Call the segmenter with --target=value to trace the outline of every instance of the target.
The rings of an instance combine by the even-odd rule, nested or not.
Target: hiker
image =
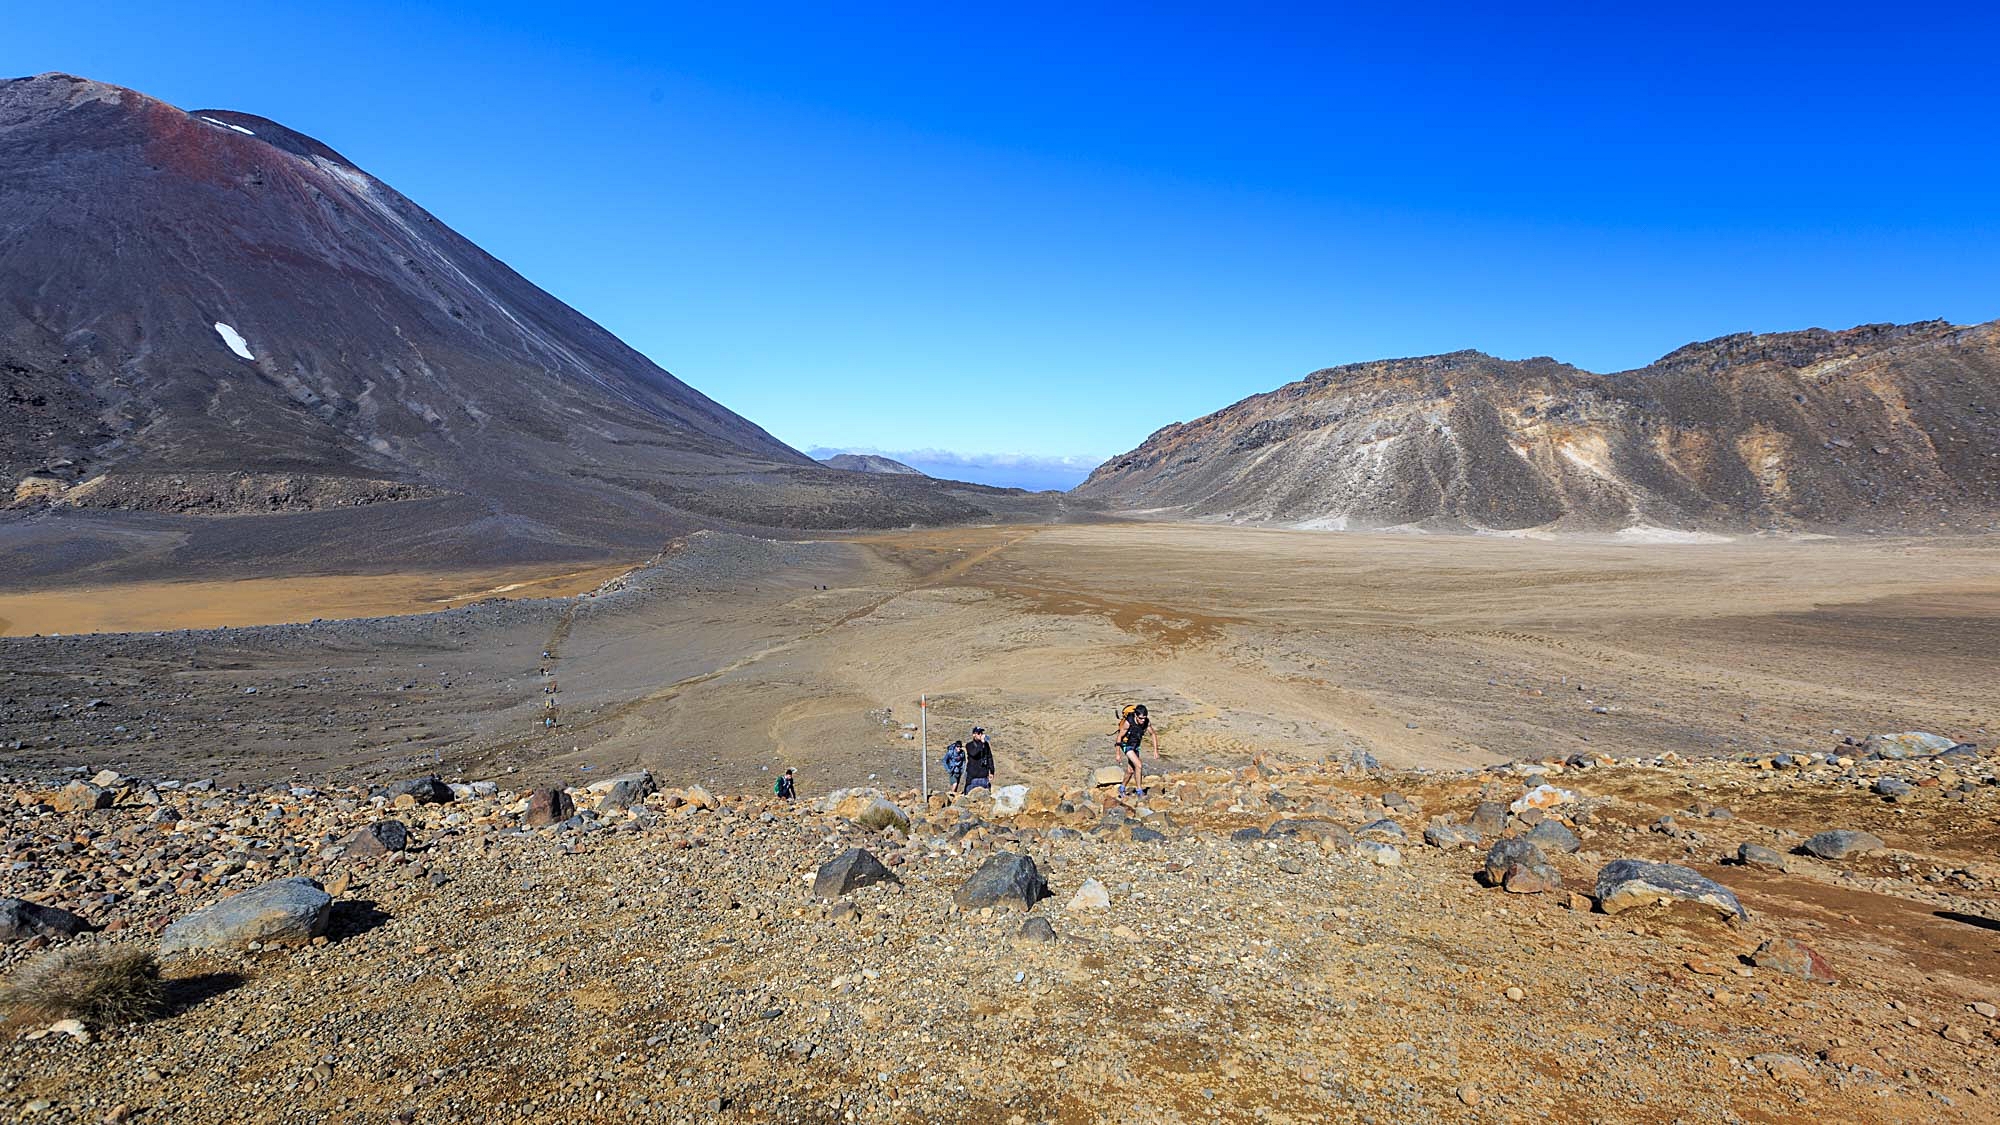
[[[1125,777],[1119,788],[1119,796],[1131,794],[1144,795],[1145,791],[1140,784],[1143,779],[1141,756],[1142,745],[1149,741],[1155,761],[1160,760],[1156,734],[1151,727],[1147,707],[1143,704],[1128,704],[1120,712],[1119,724],[1114,736],[1119,764],[1125,771]]]
[[[788,767],[777,781],[774,787],[774,793],[781,798],[788,801],[796,800],[796,791],[795,770]]]
[[[950,791],[956,793],[964,772],[966,760],[965,744],[961,741],[954,741],[947,746],[941,759],[941,763],[950,780]]]
[[[991,791],[995,765],[992,750],[983,727],[972,727],[972,737],[964,744],[965,762],[961,792],[969,793],[972,789],[984,787]]]

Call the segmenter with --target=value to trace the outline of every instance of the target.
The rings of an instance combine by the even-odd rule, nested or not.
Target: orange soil
[[[425,613],[493,597],[513,599],[568,596],[588,591],[629,570],[633,563],[621,563],[553,574],[526,568],[384,575],[333,575],[216,581],[122,583],[0,595],[0,635],[150,631],[299,622],[312,620]]]

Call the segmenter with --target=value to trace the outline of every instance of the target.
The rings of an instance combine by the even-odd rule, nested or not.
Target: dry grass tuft
[[[165,986],[161,980],[158,961],[151,952],[130,946],[89,944],[51,951],[27,963],[0,986],[0,1008],[12,1015],[48,1020],[75,1019],[100,1028],[139,1022],[159,1014],[165,1007]]]

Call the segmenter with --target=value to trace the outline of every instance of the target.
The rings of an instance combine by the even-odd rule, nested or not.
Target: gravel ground
[[[578,816],[531,830],[526,794],[497,787],[440,805],[342,789],[209,790],[102,777],[111,808],[54,811],[103,797],[20,784],[8,822],[8,893],[75,910],[103,931],[62,942],[153,942],[163,926],[230,894],[291,874],[317,878],[335,898],[326,932],[307,945],[171,955],[171,1014],[137,1027],[92,1029],[89,1044],[15,1018],[0,1054],[0,1107],[37,1121],[291,1121],[735,1120],[758,1121],[1568,1121],[1991,1121],[1999,992],[1991,829],[2000,798],[1991,756],[1874,763],[1838,747],[1814,758],[1516,765],[1476,771],[1390,773],[1310,765],[1171,773],[1122,803],[1111,789],[1030,790],[1024,811],[890,794],[914,826],[871,830],[852,820],[869,801],[799,803],[666,789],[622,810],[597,787],[570,791]],[[1515,895],[1475,880],[1485,848],[1439,849],[1420,841],[1437,818],[1469,823],[1482,800],[1514,801],[1546,782],[1569,797],[1502,818],[1513,836],[1540,818],[1572,827],[1582,850],[1549,853],[1564,889]],[[1592,898],[1596,871],[1621,856],[1685,863],[1737,889],[1750,918],[1737,924],[1688,905],[1605,914]],[[1028,941],[1016,909],[960,907],[953,895],[996,853],[1028,855],[1054,890],[1031,914],[1052,924],[1053,941]],[[1786,854],[1787,873],[1721,865],[1741,841],[1791,846],[1826,826],[1879,831],[1883,849],[1838,863]],[[900,877],[829,902],[811,897],[817,867],[850,846],[870,848]],[[1805,940],[1833,966],[1838,983],[1813,983],[1747,959],[1773,937]],[[385,818],[410,826],[409,850],[367,858],[342,845],[356,828]],[[11,972],[49,939],[0,945],[0,968]],[[1893,802],[1874,794],[1883,776],[1912,786]],[[1075,901],[1089,879],[1103,888],[1105,907]],[[1402,833],[1387,852],[1352,842]]]

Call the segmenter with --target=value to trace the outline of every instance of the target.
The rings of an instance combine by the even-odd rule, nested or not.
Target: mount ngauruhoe
[[[129,89],[56,74],[0,82],[0,508],[0,571],[146,557],[162,572],[254,556],[271,563],[403,565],[577,557],[656,546],[674,531],[697,525],[785,528],[875,527],[992,518],[1028,502],[1018,492],[828,471],[668,373],[325,144],[254,114],[183,110]]]
[[[1639,370],[1599,375],[1545,357],[1511,362],[1473,351],[1334,367],[1188,423],[1167,425],[1130,453],[1108,460],[1075,493],[1126,509],[1211,519],[1340,528],[1404,526],[1444,530],[1868,530],[1927,531],[1991,527],[2000,514],[2000,322],[1965,328],[1936,322],[1762,335],[1742,334],[1688,345]]]

